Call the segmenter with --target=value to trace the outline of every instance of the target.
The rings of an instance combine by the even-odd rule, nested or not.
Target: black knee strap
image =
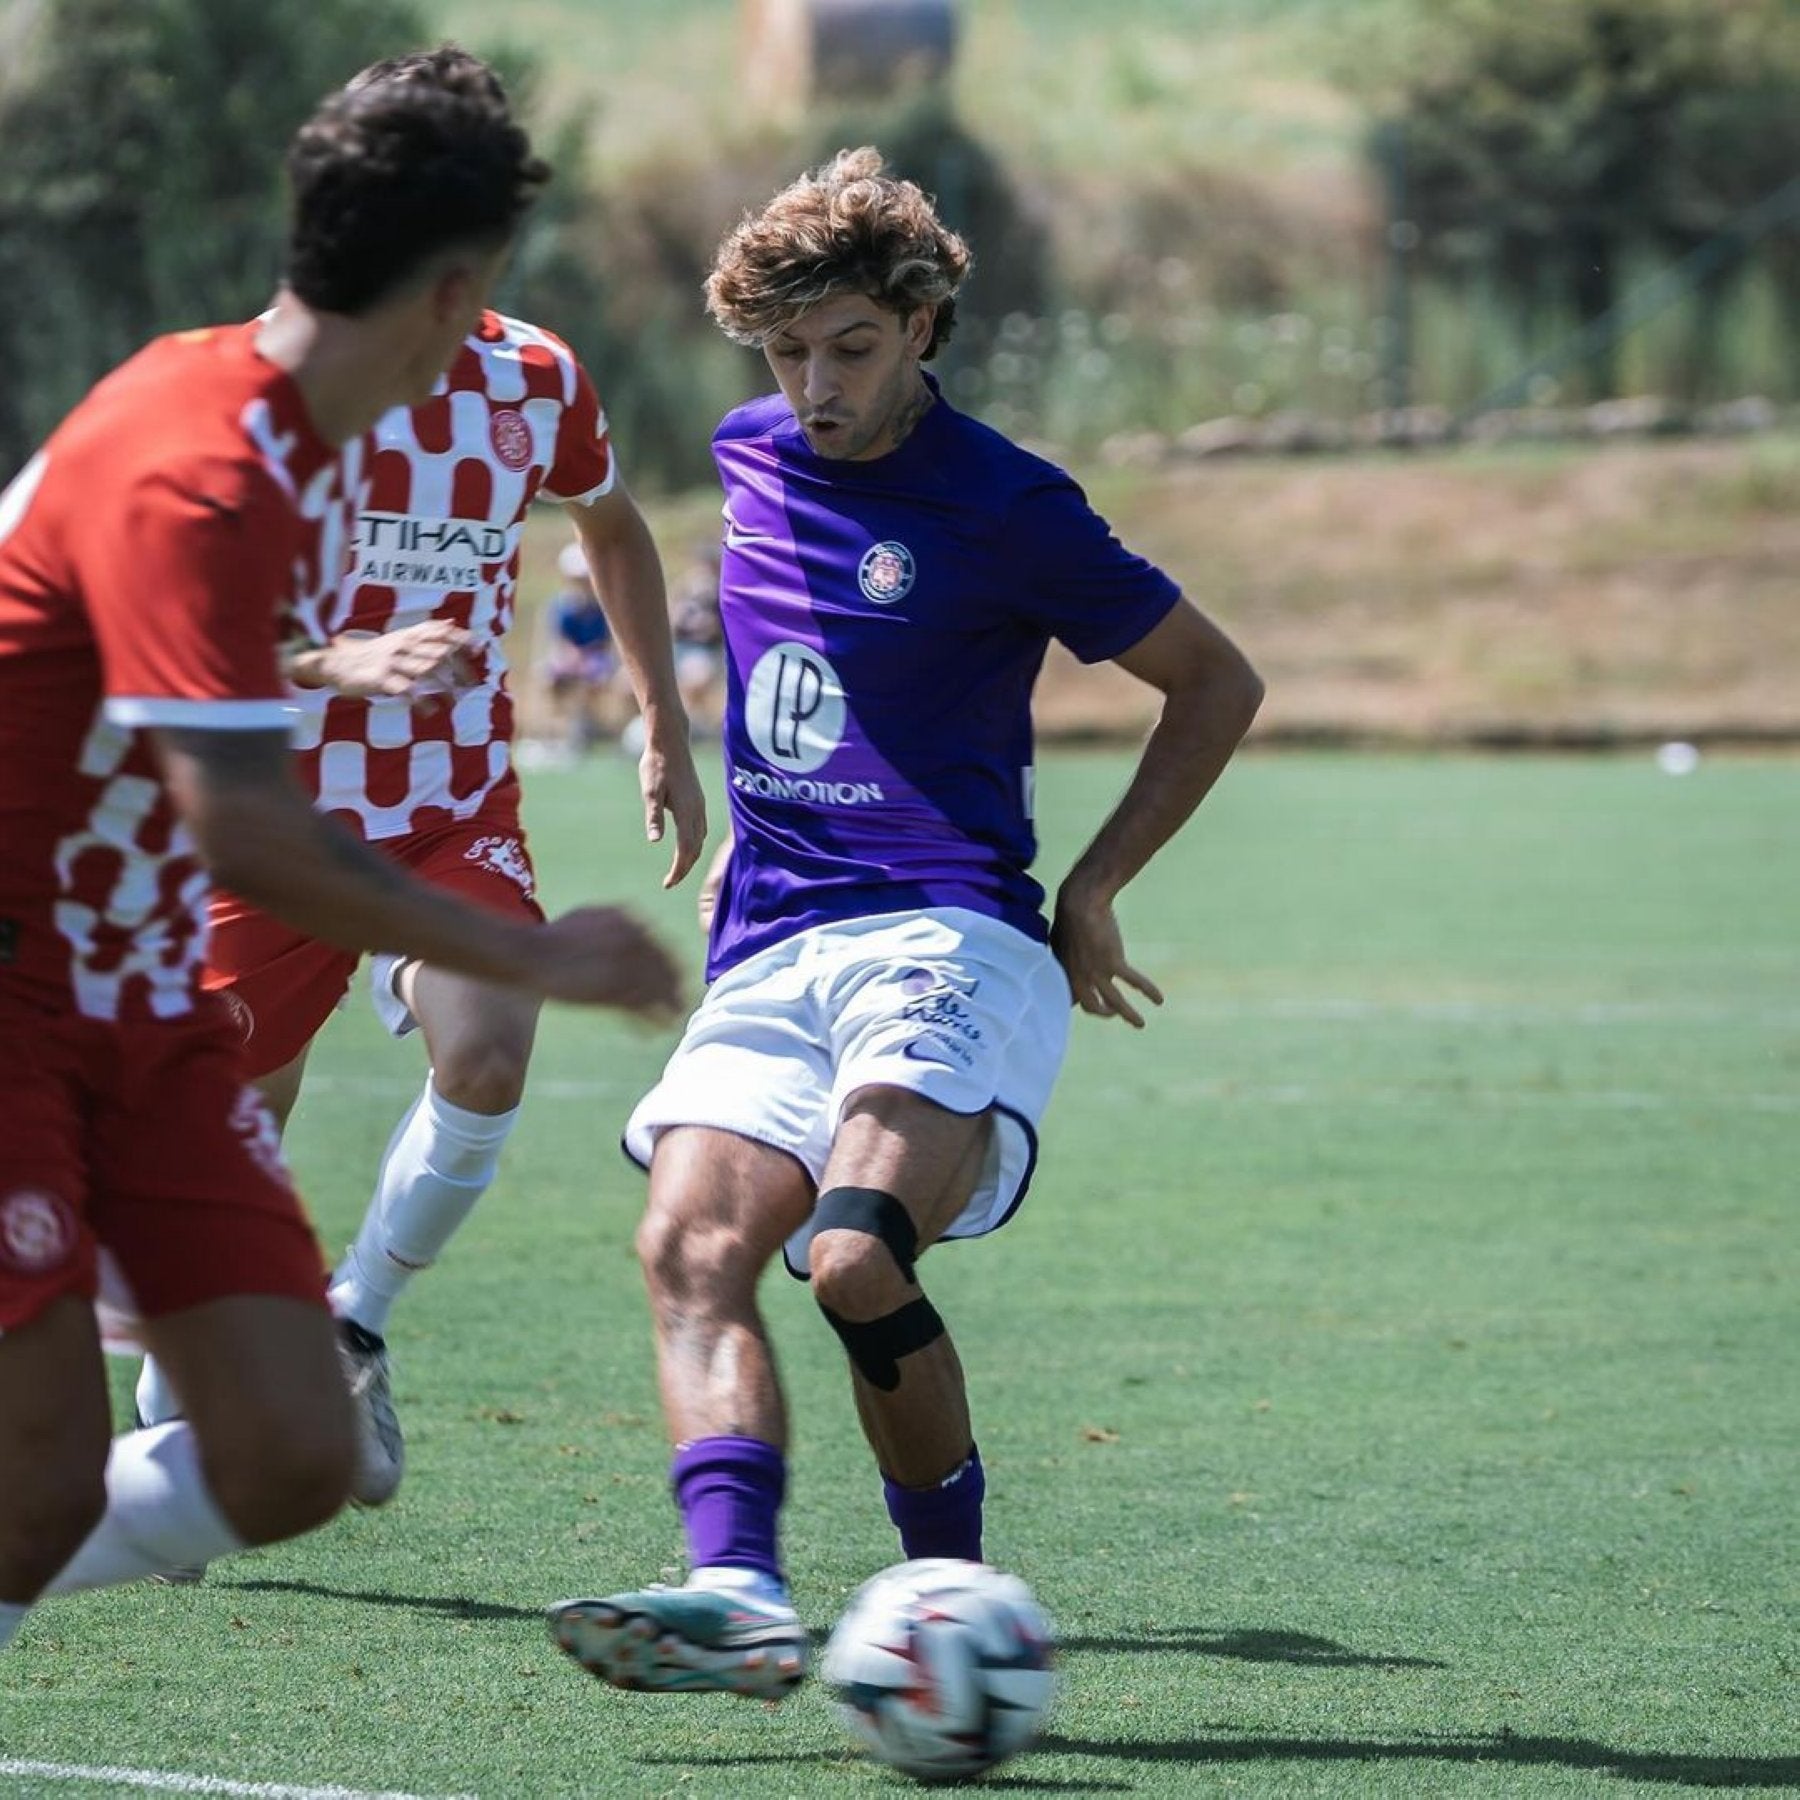
[[[836,1187],[821,1194],[815,1206],[810,1228],[812,1236],[829,1229],[855,1230],[876,1237],[886,1245],[906,1282],[913,1283],[918,1233],[907,1211],[893,1195],[881,1190],[857,1187]]]
[[[874,1387],[890,1393],[900,1385],[899,1359],[922,1349],[946,1334],[943,1320],[926,1297],[920,1296],[881,1318],[865,1322],[848,1321],[821,1304],[820,1310],[842,1341],[852,1363]]]

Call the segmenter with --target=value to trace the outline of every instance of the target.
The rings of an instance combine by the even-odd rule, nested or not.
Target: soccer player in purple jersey
[[[708,991],[659,1083],[631,1115],[625,1145],[650,1171],[649,1205],[639,1236],[691,1571],[687,1584],[558,1604],[550,1626],[560,1647],[617,1687],[780,1697],[802,1678],[808,1648],[777,1555],[788,1427],[782,1391],[755,1295],[761,1273],[782,1247],[846,1349],[856,1407],[906,1556],[980,1559],[983,1478],[958,1354],[916,1276],[919,1257],[934,1242],[993,1231],[1024,1198],[1040,1119],[1064,1052],[1070,1006],[1141,1027],[1138,996],[1160,1005],[1157,986],[1127,960],[1113,901],[1202,801],[1253,720],[1262,686],[1243,656],[1156,568],[1123,548],[1066,473],[950,407],[922,366],[948,338],[970,253],[915,185],[886,175],[879,152],[863,147],[796,182],[724,239],[707,285],[709,309],[731,338],[762,349],[781,391],[727,416],[713,442],[726,496],[720,600],[730,674],[724,740],[734,834],[711,921]],[[1089,662],[1112,660],[1163,694],[1163,707],[1125,794],[1061,884],[1049,923],[1033,877],[1031,690],[1052,638]]]

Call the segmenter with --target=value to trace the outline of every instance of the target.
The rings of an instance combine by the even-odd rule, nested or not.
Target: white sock
[[[189,1424],[176,1422],[114,1439],[106,1471],[107,1509],[100,1523],[44,1592],[53,1595],[121,1584],[167,1570],[202,1565],[247,1547],[214,1503],[204,1480],[196,1437]]]
[[[332,1279],[329,1296],[334,1312],[378,1335],[384,1334],[389,1310],[412,1276],[435,1261],[493,1179],[502,1147],[518,1118],[518,1109],[493,1115],[471,1112],[442,1099],[430,1079],[389,1142],[372,1199],[357,1236]]]
[[[143,1427],[154,1426],[180,1418],[182,1414],[182,1404],[153,1356],[145,1355],[135,1389],[135,1403],[138,1419]]]
[[[718,1592],[742,1592],[764,1601],[785,1606],[792,1604],[786,1583],[767,1572],[733,1565],[704,1565],[692,1569],[685,1584],[687,1587]]]
[[[0,1650],[4,1649],[16,1635],[30,1610],[26,1605],[14,1603],[0,1603]]]

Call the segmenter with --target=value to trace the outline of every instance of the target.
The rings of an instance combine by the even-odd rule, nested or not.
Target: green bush
[[[159,331],[254,314],[273,294],[282,262],[281,158],[288,138],[324,93],[376,57],[415,47],[428,36],[411,0],[313,0],[305,7],[269,6],[262,0],[51,0],[0,90],[0,293],[0,361],[15,377],[0,386],[0,472],[17,467],[97,377]]]
[[[1528,339],[1547,320],[1553,330],[1595,325],[1618,307],[1633,274],[1719,243],[1719,254],[1686,309],[1687,341],[1657,372],[1680,398],[1703,397],[1721,385],[1723,320],[1759,266],[1800,306],[1800,264],[1792,222],[1784,240],[1735,246],[1728,238],[1738,221],[1800,172],[1800,37],[1791,0],[1567,0],[1522,7],[1513,0],[1420,0],[1393,40],[1393,58],[1362,78],[1361,86],[1384,121],[1373,146],[1380,161],[1402,158],[1405,220],[1418,231],[1421,265],[1470,295],[1497,297]],[[1586,348],[1584,375],[1590,398],[1617,392],[1621,376],[1618,333],[1595,329]]]

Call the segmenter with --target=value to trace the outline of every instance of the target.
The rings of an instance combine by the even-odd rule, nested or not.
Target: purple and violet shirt
[[[938,399],[894,452],[865,462],[818,457],[783,398],[775,394],[740,407],[723,421],[712,443],[726,498],[719,600],[729,668],[724,744],[734,845],[713,925],[707,979],[787,937],[820,924],[935,907],[961,907],[1001,919],[1041,942],[1047,937],[1042,888],[1027,872],[1033,860],[1031,691],[1053,637],[1089,664],[1118,656],[1144,637],[1175,605],[1180,591],[1158,568],[1124,549],[1069,475]]]

